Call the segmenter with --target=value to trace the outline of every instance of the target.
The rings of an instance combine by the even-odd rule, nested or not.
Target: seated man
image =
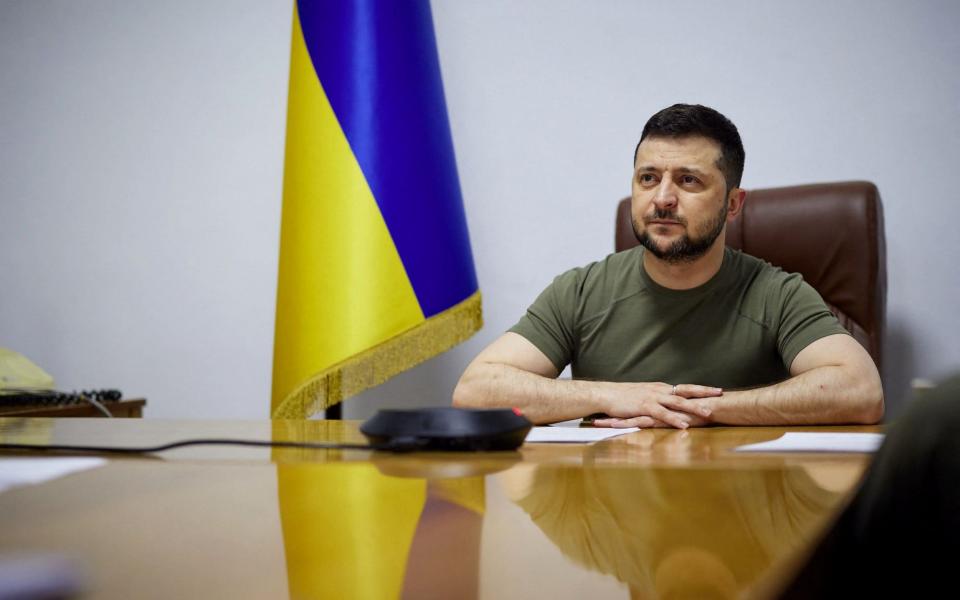
[[[480,353],[463,374],[454,393],[454,405],[470,407],[517,407],[535,423],[555,422],[603,412],[594,425],[615,427],[696,426],[711,424],[775,425],[878,422],[884,412],[881,382],[872,359],[831,314],[817,293],[796,274],[789,274],[763,261],[725,247],[726,223],[740,214],[746,193],[739,188],[745,156],[737,128],[719,112],[701,105],[675,105],[658,112],[646,123],[635,151],[632,190],[633,229],[642,245],[558,276],[513,328]],[[555,379],[568,363],[574,380]]]

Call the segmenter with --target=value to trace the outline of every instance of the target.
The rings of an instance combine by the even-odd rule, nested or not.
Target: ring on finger
[[[671,395],[676,395],[677,393],[677,385],[674,384],[672,387]]]

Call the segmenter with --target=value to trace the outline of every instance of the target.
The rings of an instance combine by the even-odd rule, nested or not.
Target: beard
[[[725,198],[722,208],[710,222],[706,223],[699,235],[692,237],[686,232],[678,239],[665,248],[660,248],[647,232],[645,227],[641,227],[636,218],[632,219],[633,230],[639,243],[656,257],[669,263],[678,263],[691,262],[701,257],[711,248],[723,229],[726,221],[729,200]],[[675,220],[686,227],[688,221],[673,212],[656,208],[654,213],[649,217],[644,217],[644,226],[648,220],[659,219]]]

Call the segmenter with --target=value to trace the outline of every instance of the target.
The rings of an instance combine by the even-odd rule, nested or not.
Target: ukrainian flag
[[[472,258],[446,110],[430,8],[427,0],[384,1],[372,0],[315,1],[298,0],[294,8],[273,374],[272,413],[275,418],[302,418],[318,412],[423,361],[468,338],[482,326],[481,302]]]

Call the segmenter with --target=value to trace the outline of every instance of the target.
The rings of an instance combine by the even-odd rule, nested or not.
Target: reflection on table
[[[512,499],[516,501],[551,541],[576,563],[612,576],[629,586],[631,598],[733,598],[742,595],[771,565],[808,544],[840,499],[840,494],[820,487],[801,466],[774,470],[714,469],[579,469],[544,466],[519,466],[499,476]]]
[[[88,577],[90,597],[235,597],[478,598],[732,597],[750,591],[800,553],[842,504],[870,458],[863,455],[737,455],[732,446],[775,438],[785,430],[776,428],[720,428],[691,431],[642,431],[591,446],[528,445],[513,454],[383,454],[364,451],[270,450],[242,448],[186,448],[147,458],[113,459],[104,467],[0,494],[0,553],[50,553],[73,558]],[[362,442],[356,423],[311,421],[211,422],[0,419],[0,439],[24,443],[150,444],[187,438],[217,437]]]

